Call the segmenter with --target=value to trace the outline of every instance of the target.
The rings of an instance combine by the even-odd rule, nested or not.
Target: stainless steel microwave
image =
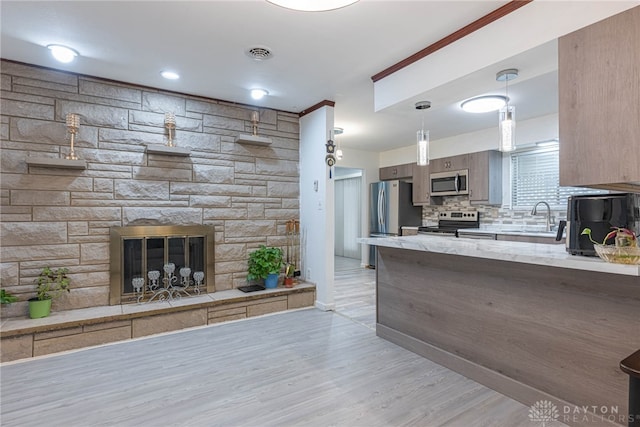
[[[468,185],[468,169],[463,170],[449,171],[430,174],[430,196],[436,196],[463,195],[469,194]]]

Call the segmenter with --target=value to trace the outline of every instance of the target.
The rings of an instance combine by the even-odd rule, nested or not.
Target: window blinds
[[[530,208],[539,201],[546,201],[554,209],[566,209],[567,197],[571,195],[590,194],[600,194],[604,191],[578,187],[560,187],[559,182],[559,155],[558,144],[542,148],[511,153],[511,190],[512,208]]]

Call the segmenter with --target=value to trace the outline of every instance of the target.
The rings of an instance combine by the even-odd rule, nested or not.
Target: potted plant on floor
[[[63,292],[70,292],[69,285],[71,280],[65,275],[69,272],[67,268],[60,268],[53,270],[49,267],[44,267],[36,280],[36,297],[32,298],[28,300],[29,306],[29,314],[32,319],[45,317],[49,316],[50,312],[52,299],[62,295]]]
[[[250,280],[255,280],[264,279],[265,287],[268,288],[277,288],[278,279],[283,263],[283,254],[281,248],[271,247],[266,247],[265,245],[261,245],[259,249],[256,250],[249,255],[248,267],[248,274],[247,278]]]

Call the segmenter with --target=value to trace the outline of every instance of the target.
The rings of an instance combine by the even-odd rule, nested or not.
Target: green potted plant
[[[255,280],[264,279],[266,289],[267,288],[276,288],[279,274],[283,264],[283,254],[281,248],[271,247],[267,247],[261,244],[260,248],[249,254],[248,269],[248,274],[247,278],[250,280]]]
[[[64,292],[70,292],[69,286],[70,281],[66,274],[68,273],[68,268],[60,268],[53,270],[49,267],[44,267],[36,280],[36,297],[32,298],[28,300],[29,306],[29,313],[31,319],[46,317],[50,314],[51,303],[53,298],[60,296]]]
[[[19,299],[18,298],[4,289],[0,289],[0,304],[10,304],[17,301]]]

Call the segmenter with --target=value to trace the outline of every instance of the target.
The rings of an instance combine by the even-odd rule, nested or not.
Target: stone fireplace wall
[[[260,245],[285,246],[285,221],[299,218],[299,120],[296,114],[186,95],[4,61],[0,63],[2,96],[0,130],[1,142],[1,287],[20,297],[20,302],[3,307],[3,317],[27,315],[26,300],[34,295],[34,280],[42,267],[69,267],[73,291],[54,302],[54,310],[102,306],[109,304],[109,228],[115,226],[140,225],[215,225],[215,290],[226,290],[245,284],[247,254]],[[60,158],[68,153],[69,142],[64,121],[67,113],[79,113],[81,125],[76,142],[76,154],[88,163],[85,170],[51,168],[26,165],[27,156]],[[145,153],[146,144],[165,144],[167,139],[164,124],[164,112],[175,112],[177,125],[174,141],[177,146],[191,150],[190,158]],[[237,133],[251,133],[250,112],[260,110],[259,134],[274,140],[270,147],[235,144]]]

